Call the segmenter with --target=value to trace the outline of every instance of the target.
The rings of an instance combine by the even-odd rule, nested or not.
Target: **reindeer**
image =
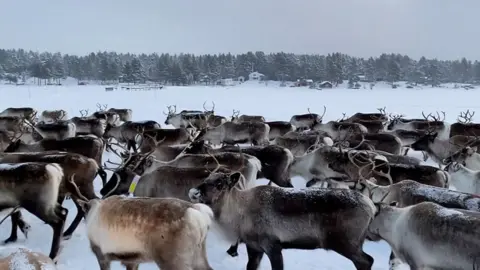
[[[155,159],[152,153],[134,155],[128,154],[128,158],[124,159],[117,169],[113,169],[114,173],[108,182],[100,191],[101,196],[105,196],[114,190],[120,183],[130,181],[137,175],[147,174],[155,170],[160,167],[167,166],[181,168],[199,168],[216,169],[220,166],[225,167],[231,170],[238,170],[242,172],[251,183],[255,183],[258,174],[262,168],[261,163],[256,157],[241,153],[233,153],[227,152],[219,153],[197,154],[181,154],[173,160],[168,162],[163,162]]]
[[[56,270],[57,268],[54,262],[48,257],[41,253],[32,251],[27,249],[23,247],[17,247],[10,249],[14,249],[6,254],[5,253],[6,248],[0,251],[3,251],[0,257],[0,269],[11,269],[18,270],[22,269],[37,270]]]
[[[116,112],[110,111],[106,111],[105,109],[107,108],[107,104],[102,105],[98,103],[97,104],[98,111],[94,112],[91,116],[92,118],[101,119],[105,120],[107,125],[117,126],[120,122],[120,117]]]
[[[296,127],[291,124],[290,122],[282,121],[268,121],[270,122],[265,122],[270,128],[269,136],[269,140],[273,140],[286,134],[289,132],[295,131]]]
[[[463,165],[467,168],[471,170],[478,171],[480,170],[480,154],[479,154],[476,146],[474,147],[470,147],[468,146],[461,149],[455,153],[448,157],[442,162],[445,164],[449,164],[452,162],[457,162]]]
[[[349,149],[349,151],[344,151],[340,148],[322,145],[313,151],[303,156],[296,156],[290,168],[290,177],[300,176],[306,180],[308,186],[310,181],[314,182],[331,178],[343,178],[350,174],[351,172],[355,174],[359,173],[359,167],[352,162],[351,154],[364,156],[365,159],[374,160],[375,166],[378,162],[382,162],[379,164],[388,164],[387,158],[373,152],[363,151],[358,151],[354,149]],[[378,173],[383,175],[380,171]]]
[[[85,110],[81,110],[80,113],[81,113],[81,117],[74,117],[69,120],[76,125],[76,131],[77,135],[80,134],[84,135],[85,134],[92,134],[100,138],[102,137],[105,131],[107,125],[107,121],[104,119],[99,119],[92,117],[87,116],[89,111]]]
[[[215,115],[214,111],[215,109],[215,104],[213,101],[212,104],[213,105],[212,109],[208,110],[205,106],[205,101],[203,105],[204,111],[205,112],[201,112],[205,115],[206,121],[206,127],[213,128],[221,125],[228,121],[228,119],[227,118],[223,116]]]
[[[185,110],[177,114],[176,111],[176,105],[168,106],[168,114],[164,112],[165,115],[167,115],[165,122],[166,125],[170,124],[176,128],[187,128],[192,127],[196,129],[201,129],[207,127],[207,118],[211,114],[206,114],[200,111],[194,111],[194,113]]]
[[[53,123],[62,120],[66,120],[68,119],[68,115],[66,111],[62,109],[58,110],[45,110],[41,113],[39,121],[41,122],[48,123]]]
[[[368,121],[379,121],[383,122],[383,123],[388,121],[388,117],[386,113],[386,107],[382,108],[378,108],[379,113],[363,113],[359,112],[347,118],[342,119],[341,121],[346,122]]]
[[[0,152],[6,151],[5,150],[10,144],[13,139],[13,134],[10,132],[0,130]]]
[[[25,119],[18,116],[0,116],[0,130],[12,132],[25,132],[30,126],[23,120]]]
[[[371,269],[374,258],[363,252],[362,248],[368,227],[375,214],[375,208],[372,202],[366,197],[354,191],[339,189],[335,190],[321,189],[298,190],[269,186],[257,186],[249,189],[242,186],[245,180],[240,172],[233,173],[213,173],[200,185],[190,190],[189,195],[191,201],[206,203],[212,208],[217,222],[225,237],[232,241],[240,238],[246,245],[249,256],[248,269],[257,269],[265,252],[269,258],[272,269],[283,269],[282,249],[286,248],[307,249],[321,248],[329,250],[333,250],[351,260],[357,269]]]
[[[263,116],[257,115],[244,115],[244,114],[239,116],[240,111],[233,110],[233,113],[231,117],[231,122],[235,123],[250,122],[258,122],[263,123],[265,122],[265,118]]]
[[[308,129],[313,129],[314,126],[319,123],[322,123],[323,118],[326,112],[326,108],[324,105],[324,110],[322,115],[310,112],[310,109],[308,109],[309,114],[293,115],[290,120],[290,123],[297,128],[297,131]]]
[[[451,124],[449,137],[453,137],[457,135],[471,136],[475,136],[475,137],[480,135],[480,124],[476,123],[472,123],[472,119],[475,113],[476,112],[471,112],[468,109],[465,113],[461,112],[458,118],[456,123]]]
[[[411,145],[412,144],[419,140],[421,137],[425,135],[425,132],[421,131],[415,131],[407,130],[398,129],[391,131],[387,131],[381,132],[385,134],[390,134],[395,136],[401,140],[402,146],[404,150],[405,148],[404,155],[407,155]]]
[[[437,132],[428,132],[420,138],[414,143],[410,146],[413,150],[422,151],[426,152],[431,159],[438,164],[439,168],[443,164],[443,160],[450,156],[462,148],[466,146],[474,146],[480,144],[480,141],[476,137],[459,135],[446,139],[440,139]]]
[[[19,117],[33,123],[37,114],[36,110],[30,107],[10,107],[4,110],[5,111],[0,112],[0,116],[14,116]]]
[[[376,134],[381,132],[385,130],[384,124],[385,122],[381,120],[341,120],[337,122],[344,123],[357,123],[367,128],[368,132],[369,133]]]
[[[390,134],[378,133],[380,134],[374,133],[368,133],[364,134],[357,134],[350,137],[345,140],[348,142],[349,146],[355,148],[359,150],[370,150],[371,147],[376,150],[378,150],[396,155],[401,154],[402,150],[402,143],[400,139],[394,135]]]
[[[196,204],[173,198],[126,198],[119,196],[113,196],[103,200],[94,199],[88,202],[80,202],[86,213],[86,228],[91,250],[95,254],[101,270],[108,270],[112,261],[120,261],[128,270],[137,269],[140,263],[153,262],[161,269],[200,269],[211,270],[206,254],[206,239],[208,231],[213,219],[213,212],[209,207],[203,204]]]
[[[269,145],[269,137],[270,127],[266,124],[262,122],[257,122],[253,121],[251,122],[241,122],[237,123],[233,122],[227,122],[219,126],[214,128],[210,128],[202,129],[198,135],[196,140],[206,140],[213,144],[217,145],[222,143],[229,144],[246,143],[248,142],[254,145]]]
[[[128,150],[132,149],[137,153],[136,141],[138,136],[144,132],[159,129],[161,128],[157,122],[153,121],[149,121],[137,122],[128,121],[118,126],[114,126],[109,124],[108,123],[102,138],[108,139],[113,138],[117,140],[117,142],[126,144]]]
[[[133,113],[131,109],[123,109],[111,108],[106,112],[111,112],[115,113],[119,116],[120,120],[121,121],[125,122],[130,121],[132,121],[132,113]]]
[[[367,159],[362,156],[356,157],[356,155],[350,155],[350,163],[357,167],[357,170],[346,171],[346,173],[352,180],[365,179],[373,177],[378,185],[388,185],[393,183],[397,183],[403,180],[414,180],[420,183],[437,187],[448,188],[450,181],[450,175],[446,172],[433,166],[421,165],[415,165],[375,162],[370,159]],[[333,168],[342,173],[344,172],[338,168]],[[360,174],[358,175],[352,175],[353,172]],[[371,167],[370,171],[365,169]]]
[[[304,133],[293,132],[289,132],[283,136],[275,138],[271,144],[280,146],[285,148],[291,151],[294,156],[301,156],[312,151],[321,144],[329,146],[332,146],[334,143],[327,133],[320,134]]]
[[[446,208],[431,202],[425,202],[405,207],[398,207],[398,202],[393,202],[389,205],[382,203],[376,204],[377,210],[376,214],[368,229],[368,238],[374,241],[385,240],[391,247],[394,255],[409,265],[411,269],[475,269],[480,253],[479,233],[477,229],[480,225],[480,220],[478,216],[469,214],[465,211]],[[391,268],[397,265],[396,261],[390,261]]]
[[[449,137],[450,129],[450,125],[444,121],[445,117],[445,112],[442,112],[443,116],[442,119],[437,111],[437,116],[433,116],[431,113],[426,115],[422,112],[424,119],[415,119],[409,122],[402,122],[394,119],[387,127],[387,130],[394,130],[399,129],[417,131],[424,131],[435,132],[439,133],[439,138],[445,139]]]
[[[257,178],[265,178],[282,187],[293,187],[289,174],[289,169],[294,159],[294,157],[290,151],[286,148],[274,145],[269,145],[264,147],[258,146],[254,146],[243,148],[236,146],[226,146],[216,149],[207,146],[203,143],[204,141],[194,142],[193,144],[185,149],[185,154],[197,154],[220,153],[224,152],[243,153],[256,157],[261,162],[262,170],[258,173]]]
[[[457,162],[452,162],[443,169],[450,174],[451,180],[451,184],[459,191],[463,192],[476,194],[480,194],[480,171],[475,171],[467,168],[461,164]]]
[[[44,138],[47,139],[54,139],[61,140],[77,136],[76,135],[76,128],[75,124],[69,121],[60,120],[58,121],[49,123],[41,122],[37,123],[33,128],[35,132],[39,135],[40,139]]]
[[[58,194],[60,185],[64,176],[63,170],[58,164],[50,163],[29,162],[16,164],[4,163],[0,165],[0,184],[1,204],[0,211],[10,208],[16,208],[21,207],[34,215],[52,227],[53,231],[53,238],[49,257],[55,261],[59,251],[62,233],[68,210],[57,203]],[[12,220],[19,214],[19,211],[12,211]],[[9,242],[12,240],[8,239],[4,242]]]
[[[4,153],[23,152],[33,152],[56,151],[62,151],[79,154],[89,158],[94,159],[99,166],[102,166],[102,157],[104,146],[103,141],[99,138],[87,136],[83,136],[81,137],[75,137],[62,140],[48,139],[44,139],[38,142],[31,144],[27,144],[20,139],[12,141],[9,146],[5,149]],[[103,168],[99,167],[98,173],[102,180],[103,185],[105,185],[107,179],[107,175]]]
[[[334,141],[343,140],[347,140],[350,136],[358,134],[364,134],[368,133],[367,128],[360,124],[356,123],[340,122],[334,121],[330,121],[324,124],[322,123],[318,123],[312,128],[315,130],[327,132]]]
[[[94,186],[93,182],[99,170],[99,166],[94,159],[88,158],[79,154],[56,151],[47,151],[43,152],[6,153],[0,154],[0,163],[15,163],[34,162],[55,163],[61,166],[64,174],[64,178],[60,185],[58,204],[62,204],[67,194],[76,195],[77,191],[82,194],[82,198],[92,199],[97,198],[94,191]],[[21,231],[25,232],[26,222],[22,221],[20,213],[12,219],[12,232],[9,238],[11,242],[17,241],[17,227],[21,225]],[[64,239],[69,239],[80,222],[83,217],[83,211],[75,202],[78,212],[73,222],[63,235]],[[75,186],[69,185],[68,179],[74,179]]]
[[[139,149],[141,153],[145,153],[150,152],[158,147],[174,145],[183,144],[194,141],[194,137],[187,129],[183,128],[178,128],[176,129],[157,129],[144,131],[137,139],[137,144],[139,145]],[[161,139],[161,143],[157,142]]]

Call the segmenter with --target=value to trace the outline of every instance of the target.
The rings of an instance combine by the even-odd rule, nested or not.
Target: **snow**
[[[426,112],[446,111],[447,121],[454,122],[461,110],[479,110],[478,100],[479,94],[461,89],[438,88],[408,89],[377,85],[372,90],[360,89],[356,90],[336,88],[321,91],[305,88],[280,87],[278,83],[260,84],[256,82],[247,82],[236,87],[208,87],[204,86],[172,87],[154,91],[130,91],[118,90],[105,92],[104,86],[97,85],[29,86],[0,85],[0,91],[4,98],[0,100],[0,108],[32,106],[40,112],[44,110],[65,109],[70,116],[79,115],[79,111],[87,109],[91,112],[95,111],[97,103],[106,104],[110,107],[133,109],[133,120],[156,120],[163,125],[165,118],[163,112],[167,105],[177,105],[178,111],[183,109],[202,110],[203,101],[215,102],[215,113],[219,115],[230,116],[233,109],[238,110],[245,114],[263,115],[267,121],[278,120],[289,120],[293,114],[308,113],[307,107],[313,112],[322,112],[324,104],[327,108],[324,122],[341,118],[343,112],[350,116],[357,112],[376,112],[378,108],[386,107],[388,113],[403,114],[407,117],[420,117],[422,110]],[[332,251],[317,250],[312,251],[298,250],[283,250],[285,269],[297,269],[344,270],[355,269],[350,261]],[[70,240],[64,241],[58,264],[60,270],[84,270],[98,269],[98,265],[86,238],[85,225],[82,221]],[[242,270],[246,268],[247,258],[244,244],[239,246],[239,257],[232,258],[226,252],[231,243],[226,242],[211,231],[207,240],[209,262],[214,269]],[[27,240],[19,233],[19,242],[7,245],[11,247],[24,247],[48,255],[52,237],[52,228],[26,212],[25,217],[32,227]],[[375,259],[373,270],[388,269],[389,246],[384,242],[376,243],[366,242],[363,249]],[[67,220],[67,227],[71,222],[76,212],[75,205],[69,200],[63,204],[70,210]],[[1,226],[0,239],[6,239],[10,232],[10,223],[7,219]],[[295,188],[304,187],[305,181],[300,178],[293,178]],[[265,256],[259,269],[270,269],[269,259]],[[145,264],[139,267],[143,270],[157,269],[154,264]],[[119,263],[112,263],[112,269],[123,269]],[[105,153],[104,160],[110,159],[114,161],[116,157]],[[98,178],[96,184],[97,194],[101,186],[101,182]],[[421,157],[421,153],[410,151],[415,157]],[[261,179],[258,183],[265,184]]]

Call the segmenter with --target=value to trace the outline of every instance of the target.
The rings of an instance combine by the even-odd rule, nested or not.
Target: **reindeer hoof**
[[[237,257],[239,255],[237,251],[235,250],[229,250],[231,249],[227,250],[227,254],[228,254],[232,257]]]
[[[65,240],[70,240],[72,237],[71,233],[70,235],[63,235],[62,239]]]
[[[16,237],[9,237],[8,239],[4,240],[4,244],[12,243],[17,241],[18,238]]]

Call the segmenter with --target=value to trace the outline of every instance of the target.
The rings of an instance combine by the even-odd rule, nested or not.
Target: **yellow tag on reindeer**
[[[135,175],[135,176],[132,181],[129,188],[129,193],[132,194],[133,194],[135,190],[140,178],[142,177],[138,175]]]

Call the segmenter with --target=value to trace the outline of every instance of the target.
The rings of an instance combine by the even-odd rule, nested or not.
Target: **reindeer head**
[[[169,113],[162,112],[167,116],[165,122],[166,125],[170,124],[170,120],[175,116],[176,116],[176,105],[169,105],[171,106],[167,106],[168,112]]]
[[[390,114],[389,117],[389,122],[387,126],[387,130],[393,130],[395,126],[401,123],[403,123],[403,117],[405,116],[400,114],[396,115]]]
[[[381,236],[380,231],[384,229],[385,227],[385,218],[388,218],[390,213],[398,206],[398,203],[394,201],[395,202],[387,203],[380,202],[378,203],[374,203],[376,210],[375,216],[368,228],[367,235],[367,239],[371,241],[379,241],[384,239]]]
[[[189,190],[189,197],[192,202],[200,202],[209,205],[215,204],[218,201],[222,199],[225,195],[229,193],[232,188],[235,187],[240,180],[243,176],[240,172],[226,173],[211,173],[209,177],[205,179],[203,183],[198,186]]]
[[[470,124],[472,123],[472,119],[475,114],[475,111],[471,112],[468,109],[464,114],[462,111],[457,119],[457,122],[464,124]]]
[[[185,154],[205,154],[209,152],[212,148],[212,147],[206,144],[204,140],[195,140],[187,146],[185,150]]]
[[[316,124],[322,124],[323,122],[323,118],[326,112],[326,106],[324,106],[324,110],[321,116],[320,114],[319,116],[314,118],[313,121],[311,128],[312,130],[313,128]],[[313,115],[310,111],[309,107],[308,109],[307,109],[310,114]]]
[[[411,147],[413,150],[420,151],[428,151],[430,144],[434,143],[435,139],[438,137],[438,133],[436,132],[428,131],[421,137],[411,145]]]
[[[206,102],[206,100],[203,105],[204,110],[204,114],[206,118],[207,118],[212,115],[214,115],[215,105],[215,104],[212,100],[212,107],[209,111],[205,106]]]
[[[472,157],[477,151],[477,147],[470,147],[468,146],[461,149],[455,153],[443,160],[444,165],[445,164],[451,164],[452,162],[456,162],[461,164],[465,166],[466,164],[466,160]]]
[[[238,118],[239,118],[240,111],[233,110],[233,112],[231,118],[231,122],[238,122]]]

